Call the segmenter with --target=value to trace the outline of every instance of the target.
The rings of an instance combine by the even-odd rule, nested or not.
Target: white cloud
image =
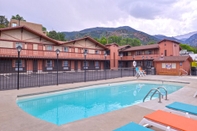
[[[152,0],[107,0],[91,0],[93,1],[85,0],[72,0],[74,1],[62,0],[51,1],[45,0],[40,1],[24,0],[19,0],[15,1],[11,0],[7,0],[0,3],[0,12],[8,18],[9,18],[13,15],[19,14],[24,17],[27,21],[32,22],[43,24],[48,30],[67,31],[74,31],[81,30],[86,28],[102,26],[107,27],[129,26],[138,30],[145,32],[149,34],[162,34],[170,36],[178,35],[186,33],[197,30],[197,23],[196,25],[197,17],[197,0],[158,0],[160,1]]]

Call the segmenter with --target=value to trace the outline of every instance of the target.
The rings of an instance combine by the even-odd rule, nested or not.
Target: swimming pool
[[[110,84],[100,85],[83,88],[77,89],[67,90],[59,92],[40,95],[25,97],[18,98],[17,103],[20,108],[29,114],[38,118],[57,125],[60,125],[86,118],[97,115],[127,107],[139,103],[141,103],[144,96],[148,93],[150,89],[155,88],[159,86],[163,86],[168,90],[168,94],[178,90],[184,85],[164,84],[158,84],[129,82],[123,82],[125,83]]]

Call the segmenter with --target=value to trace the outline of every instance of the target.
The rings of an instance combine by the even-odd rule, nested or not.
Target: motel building
[[[180,56],[179,52],[181,49],[178,42],[170,40],[163,40],[155,44],[132,47],[128,45],[119,46],[115,43],[104,45],[96,41],[90,37],[86,37],[69,41],[58,41],[47,37],[45,32],[42,32],[42,25],[38,24],[21,21],[19,26],[19,21],[15,20],[11,20],[9,28],[0,28],[0,73],[11,73],[19,71],[31,73],[32,72],[43,72],[56,71],[58,66],[58,71],[74,71],[93,70],[102,70],[106,69],[113,70],[117,70],[121,68],[125,70],[129,68],[133,68],[133,61],[136,61],[137,65],[145,69],[155,69],[155,74],[168,75],[178,75],[186,73],[190,74],[190,62],[193,60],[188,56]],[[22,49],[19,53],[16,48],[20,45]],[[18,57],[20,54],[20,59],[18,62]]]

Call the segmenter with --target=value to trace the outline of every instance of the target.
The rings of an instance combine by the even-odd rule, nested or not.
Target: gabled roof
[[[88,36],[86,37],[85,37],[73,40],[64,42],[61,43],[63,44],[74,43],[74,42],[82,40],[88,40],[92,42],[97,44],[99,46],[105,49],[109,49],[107,48],[102,44],[98,42],[92,38]]]
[[[111,44],[107,44],[104,46],[109,46],[116,45],[118,47],[120,46],[116,43],[109,43]]]
[[[165,62],[182,62],[187,60],[188,59],[190,60],[188,61],[193,61],[191,57],[189,56],[164,56],[163,58],[159,57],[154,59],[154,61],[158,62],[156,61],[160,62],[162,61]]]
[[[164,39],[158,42],[159,45],[161,42],[169,41],[174,43],[181,44],[179,42],[172,40]]]
[[[139,46],[131,47],[123,51],[124,52],[131,51],[142,50],[151,49],[155,49],[159,48],[159,45],[157,44],[152,44],[150,45],[145,45]]]
[[[46,35],[43,34],[33,30],[25,26],[18,26],[14,27],[2,28],[0,28],[0,31],[5,31],[19,29],[24,29],[28,31],[41,37],[52,42],[57,43],[55,44],[60,44],[62,43],[58,41],[46,36]]]
[[[122,45],[124,46],[119,46],[118,49],[120,51],[127,50],[125,49],[132,47],[129,45]]]

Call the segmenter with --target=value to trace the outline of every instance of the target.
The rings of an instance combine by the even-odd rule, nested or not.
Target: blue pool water
[[[178,90],[183,86],[181,85],[167,85],[144,83],[138,83],[128,82],[126,83],[122,83],[107,85],[102,85],[85,88],[68,90],[56,93],[52,93],[48,94],[30,97],[22,98],[17,100],[17,103],[20,108],[26,112],[38,118],[55,124],[60,125],[78,120],[93,116],[120,109],[126,107],[131,106],[138,103],[141,103],[144,96],[148,93],[150,89],[155,88],[159,86],[163,86],[168,90],[168,94]]]

